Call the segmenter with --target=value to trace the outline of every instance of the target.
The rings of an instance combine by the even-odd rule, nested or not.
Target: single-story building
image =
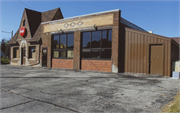
[[[180,43],[180,37],[170,37],[177,42],[179,45]]]
[[[120,9],[108,11],[84,15],[68,18],[64,19],[62,14],[60,8],[59,8],[44,12],[39,12],[28,9],[25,8],[22,17],[19,28],[9,43],[11,45],[10,49],[11,57],[11,65],[23,65],[45,67],[59,68],[81,70],[87,70],[118,73],[123,72],[137,73],[154,74],[159,74],[165,76],[171,76],[172,66],[172,62],[178,60],[179,50],[179,44],[172,39],[162,36],[150,33],[136,25],[128,21],[121,17],[121,13]]]

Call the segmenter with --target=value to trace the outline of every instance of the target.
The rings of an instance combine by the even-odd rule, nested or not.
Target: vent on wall
[[[148,31],[149,33],[153,33],[153,31]]]

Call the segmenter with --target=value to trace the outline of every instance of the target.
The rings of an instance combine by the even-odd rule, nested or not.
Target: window
[[[25,19],[23,22],[23,26],[25,26]]]
[[[53,58],[73,58],[73,54],[74,42],[74,34],[63,34],[59,35],[55,35],[54,34],[52,43],[53,54]]]
[[[29,59],[35,59],[35,55],[36,51],[35,48],[36,50],[35,46],[30,46],[29,49]]]
[[[19,58],[19,48],[17,47],[15,48],[13,48],[13,58]]]
[[[112,46],[111,48],[112,42],[112,30],[103,30],[101,31],[84,32],[82,34],[82,58],[99,59],[111,59],[111,50]]]

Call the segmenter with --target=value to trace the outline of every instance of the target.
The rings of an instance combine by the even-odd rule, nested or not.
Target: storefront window
[[[91,52],[91,58],[100,58],[100,51],[102,50],[98,49],[92,49]]]
[[[54,52],[53,57],[55,58],[59,58],[59,51],[56,50],[52,51]]]
[[[82,58],[90,58],[91,53],[90,49],[82,49]]]
[[[60,49],[66,49],[66,34],[62,35],[60,35]]]
[[[82,58],[99,59],[111,59],[111,52],[112,34],[112,30],[103,30],[101,31],[84,32],[82,34]]]
[[[74,40],[74,34],[63,34],[59,35],[54,35],[53,38],[52,44],[53,54],[53,58],[73,58],[73,54]]]
[[[68,50],[67,53],[67,58],[73,58],[73,50]]]
[[[111,49],[102,49],[101,54],[101,58],[111,58]]]
[[[82,46],[83,44],[82,48],[90,48],[91,36],[91,32],[84,32],[83,34],[84,40],[83,38],[83,43]]]
[[[112,32],[110,29],[107,33],[107,30],[103,30],[105,31],[102,31],[102,48],[111,48],[112,38]]]
[[[59,35],[55,35],[54,38],[53,43],[52,46],[53,44],[53,49],[59,49]]]
[[[69,49],[73,49],[74,47],[74,34],[68,34],[67,47]]]
[[[95,31],[93,32],[92,33],[92,37],[91,48],[100,48],[101,35],[101,31]]]
[[[65,59],[66,55],[66,51],[60,51],[60,57],[64,57]]]

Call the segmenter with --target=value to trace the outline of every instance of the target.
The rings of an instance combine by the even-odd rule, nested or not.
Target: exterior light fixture
[[[31,52],[35,52],[35,49],[31,49]]]
[[[95,24],[93,25],[94,29],[98,30],[97,29],[97,26]]]
[[[62,29],[60,29],[60,33],[63,33]]]

